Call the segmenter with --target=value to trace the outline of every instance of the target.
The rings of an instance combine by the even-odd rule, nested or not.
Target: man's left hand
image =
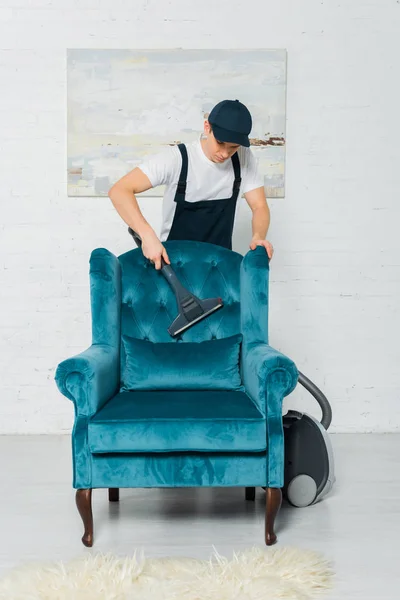
[[[267,240],[258,240],[256,239],[251,241],[250,245],[250,249],[253,250],[258,246],[264,246],[267,252],[269,259],[273,259],[272,258],[274,251],[274,249],[271,243]]]

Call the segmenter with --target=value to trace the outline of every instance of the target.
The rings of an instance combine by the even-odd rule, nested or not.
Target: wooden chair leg
[[[93,543],[93,527],[92,502],[92,489],[78,489],[76,492],[76,504],[79,512],[83,521],[84,527],[84,534],[82,538],[83,544],[88,547],[92,547]]]
[[[246,487],[245,490],[245,497],[247,501],[255,501],[255,494],[256,488],[254,487]]]
[[[119,488],[109,488],[109,501],[112,502],[118,502],[119,500]]]
[[[278,513],[281,506],[282,500],[282,492],[280,488],[266,488],[266,506],[265,529],[265,542],[267,546],[275,544],[277,540],[277,537],[274,531],[275,519]]]

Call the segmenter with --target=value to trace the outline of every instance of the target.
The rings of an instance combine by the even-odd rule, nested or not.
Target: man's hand
[[[154,263],[156,269],[159,270],[161,269],[161,256],[168,265],[170,262],[167,252],[165,248],[157,236],[154,232],[150,232],[150,233],[142,237],[142,251],[144,256],[148,259]]]
[[[244,194],[247,202],[252,210],[252,232],[253,234],[249,249],[253,250],[259,245],[264,246],[270,259],[272,258],[274,251],[272,244],[268,241],[265,238],[267,234],[270,222],[270,212],[266,198],[264,187],[260,187]]]
[[[253,250],[258,246],[264,246],[266,250],[270,260],[271,260],[274,252],[274,249],[272,245],[268,240],[252,239],[251,243],[250,244],[250,249]]]

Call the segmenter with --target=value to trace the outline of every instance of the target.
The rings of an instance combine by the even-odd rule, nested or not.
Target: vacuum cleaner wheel
[[[293,478],[290,482],[287,488],[287,497],[289,502],[296,507],[305,507],[311,505],[315,500],[317,493],[317,485],[314,479],[308,475],[304,474],[300,474]]]

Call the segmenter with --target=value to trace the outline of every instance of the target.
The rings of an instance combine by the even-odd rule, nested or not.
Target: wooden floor
[[[71,456],[69,436],[0,436],[1,475],[0,526],[0,575],[11,567],[28,561],[68,559],[86,552],[112,552],[118,555],[132,554],[135,549],[143,549],[148,557],[182,555],[208,559],[214,547],[222,554],[232,557],[232,552],[256,545],[263,545],[265,493],[261,488],[257,489],[256,502],[245,502],[243,489],[215,489],[121,490],[120,503],[109,504],[106,490],[94,490],[93,497],[95,543],[91,550],[81,546],[82,524],[76,509],[71,484]],[[348,435],[331,435],[335,454],[337,483],[331,495],[315,506],[303,509],[296,509],[284,504],[278,516],[276,527],[279,545],[296,546],[320,551],[334,562],[337,578],[330,600],[398,600],[400,596],[400,435]]]

